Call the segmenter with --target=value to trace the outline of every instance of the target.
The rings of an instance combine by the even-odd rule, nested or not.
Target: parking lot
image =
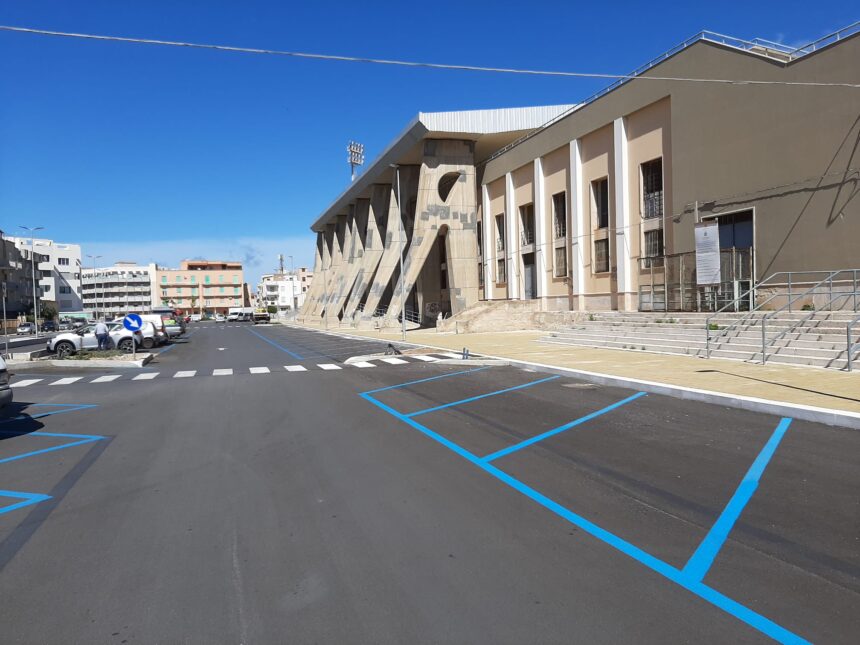
[[[288,639],[292,642],[648,642],[707,641],[853,642],[860,631],[859,438],[855,431],[588,383],[518,368],[450,365],[403,356],[391,363],[380,360],[388,345],[284,327],[192,323],[189,337],[162,350],[150,365],[133,374],[94,370],[72,383],[55,383],[81,375],[48,369],[16,374],[15,405],[0,418],[0,565],[1,622],[6,642],[42,642],[64,632],[71,642],[256,642]],[[365,368],[345,363],[346,357],[371,355]]]

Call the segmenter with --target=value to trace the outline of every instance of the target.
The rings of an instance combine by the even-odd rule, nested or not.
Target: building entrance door
[[[537,279],[534,260],[534,254],[523,255],[524,271],[524,299],[528,300],[537,298],[536,290],[537,292]]]

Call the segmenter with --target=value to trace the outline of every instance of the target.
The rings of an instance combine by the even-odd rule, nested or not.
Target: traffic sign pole
[[[134,334],[142,329],[143,322],[141,317],[136,314],[127,314],[123,320],[123,324],[124,328],[132,332],[132,338],[131,336],[133,360],[136,360],[136,338]]]

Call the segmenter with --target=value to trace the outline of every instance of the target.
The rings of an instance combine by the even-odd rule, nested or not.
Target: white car
[[[190,316],[191,322],[200,322],[203,318],[201,314],[193,314]]]
[[[0,408],[4,407],[12,402],[13,398],[13,394],[9,384],[9,374],[7,370],[7,366],[1,355],[0,358]]]
[[[48,340],[47,345],[48,351],[55,352],[61,358],[71,355],[83,349],[94,350],[98,348],[98,340],[95,335],[95,325],[91,323],[73,332],[62,333]],[[111,343],[113,347],[125,352],[131,352],[135,344],[139,347],[143,344],[144,336],[140,331],[132,332],[128,330],[119,322],[106,323]]]
[[[218,323],[221,322],[226,322],[227,318],[222,314],[218,313],[214,315],[214,322]]]

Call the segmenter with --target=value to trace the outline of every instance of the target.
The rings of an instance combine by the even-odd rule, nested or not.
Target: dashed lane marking
[[[106,375],[98,377],[89,382],[94,383],[110,382],[120,378],[122,375],[117,374],[115,375]]]
[[[52,385],[65,385],[73,383],[82,379],[84,377],[65,377],[67,378],[62,378],[50,384]]]
[[[248,371],[252,374],[261,374],[270,373],[270,369],[267,367],[250,367]]]
[[[12,388],[17,388],[26,387],[33,384],[38,383],[45,379],[27,379],[20,381],[14,382],[9,386]]]
[[[387,357],[378,359],[383,362],[394,365],[399,364],[404,364],[408,362],[402,359],[390,357]]]
[[[288,365],[283,367],[289,372],[300,372],[307,371],[307,370],[304,366],[300,365]]]
[[[223,376],[232,375],[233,373],[233,369],[229,368],[225,369],[214,369],[212,373],[213,376]]]
[[[192,377],[196,375],[196,370],[193,370],[189,371],[179,371],[174,374],[174,378],[187,378]]]
[[[411,358],[413,358],[420,361],[429,362],[438,361],[439,359],[435,357],[428,355],[411,355]]]
[[[339,366],[334,364],[318,364],[318,367],[322,369],[323,370],[338,370],[343,369]]]
[[[146,373],[140,374],[136,376],[131,380],[150,380],[156,378],[159,374],[159,372],[150,372]]]
[[[360,368],[369,368],[376,367],[376,365],[372,363],[365,361],[357,361],[359,362],[350,363],[354,366]]]

